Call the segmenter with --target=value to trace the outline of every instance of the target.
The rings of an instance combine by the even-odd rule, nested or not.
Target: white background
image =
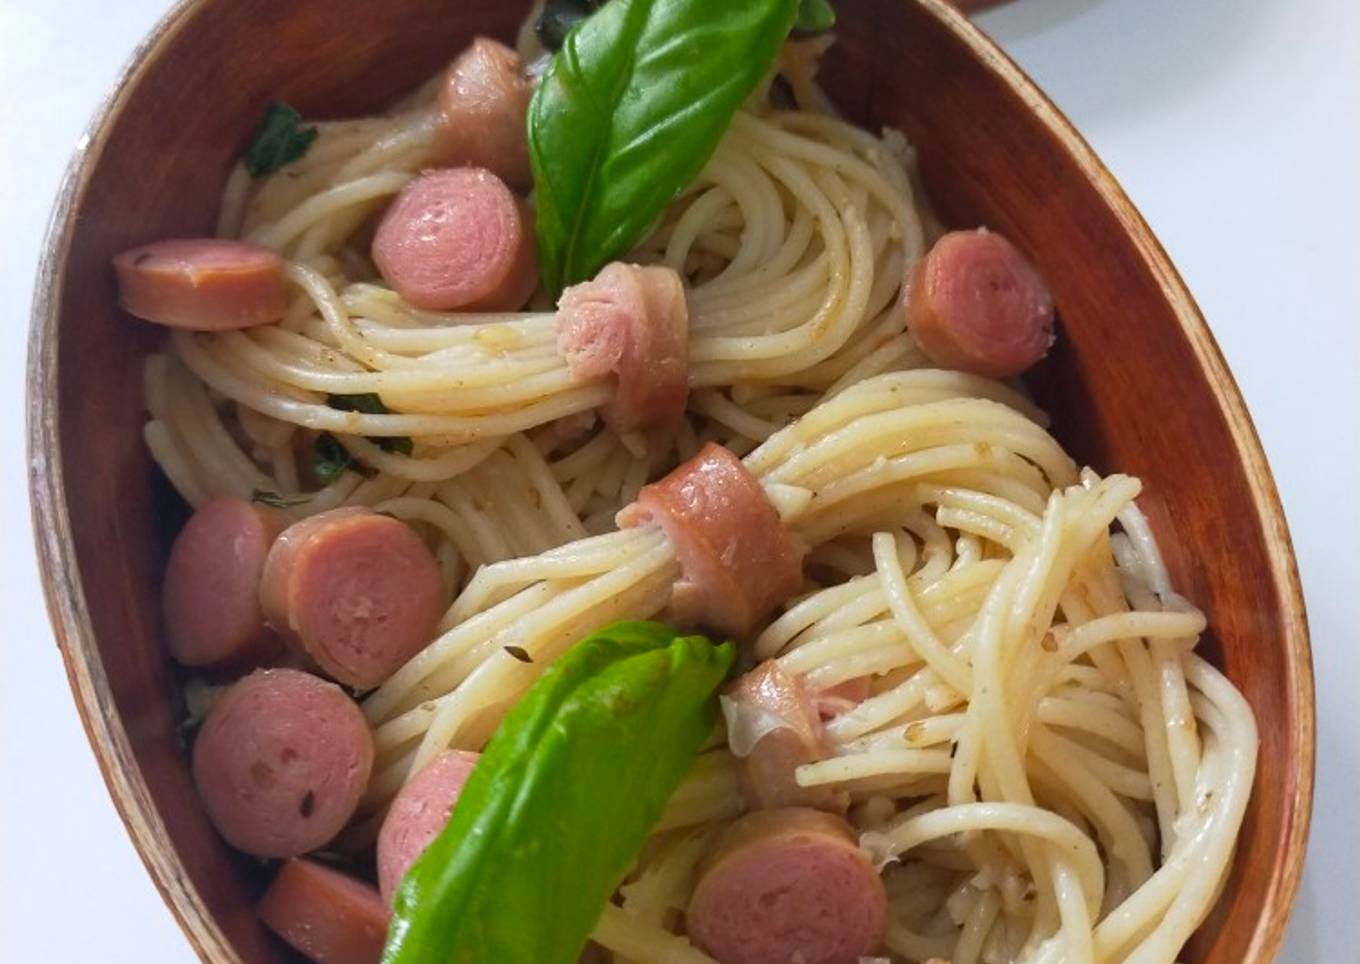
[[[1292,528],[1310,613],[1319,696],[1317,798],[1306,877],[1281,961],[1354,963],[1360,959],[1360,851],[1355,792],[1360,788],[1360,640],[1360,378],[1360,5],[1353,0],[1023,0],[982,16],[983,24],[1073,119],[1146,216],[1197,297],[1246,396],[1278,481]],[[0,644],[0,863],[0,961],[188,961],[192,954],[146,875],[110,803],[81,730],[42,605],[27,512],[23,427],[26,333],[33,272],[51,202],[73,144],[136,43],[170,4],[165,0],[0,0],[0,301],[6,316],[0,331],[0,492],[0,532],[6,536],[0,583],[6,634]]]

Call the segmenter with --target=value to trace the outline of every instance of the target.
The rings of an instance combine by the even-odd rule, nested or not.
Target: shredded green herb
[[[812,34],[821,33],[831,29],[836,21],[836,15],[831,3],[826,0],[801,0],[793,28],[797,33]]]
[[[390,414],[391,410],[387,408],[376,393],[363,393],[359,394],[328,394],[327,403],[330,407],[343,411],[353,411],[365,414]],[[413,442],[408,436],[383,436],[370,439],[386,452],[410,456],[413,452]]]
[[[336,481],[346,470],[353,470],[369,479],[375,474],[373,469],[359,463],[337,439],[329,433],[321,433],[314,442],[311,465],[312,475],[324,486]]]
[[[301,127],[301,114],[286,103],[276,102],[267,108],[253,140],[242,160],[252,177],[260,178],[304,156],[318,135],[317,127]]]
[[[273,491],[257,488],[252,491],[250,501],[258,503],[275,508],[287,508],[301,504],[311,500],[309,495],[285,496]]]

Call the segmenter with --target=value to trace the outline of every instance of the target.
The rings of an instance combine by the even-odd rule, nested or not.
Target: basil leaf
[[[535,26],[535,33],[546,50],[555,52],[561,47],[567,35],[573,27],[590,16],[601,4],[595,0],[547,0]]]
[[[616,623],[583,640],[553,663],[504,719],[466,783],[445,829],[409,870],[398,892],[383,964],[572,964],[610,897],[633,862],[668,799],[690,767],[717,719],[715,694],[734,658],[732,643],[717,646],[700,636],[680,636],[657,623]]]
[[[330,433],[322,433],[314,441],[311,465],[312,474],[321,485],[327,485],[335,481],[347,470],[353,470],[369,479],[375,474],[374,470],[357,462],[344,446]]]
[[[593,276],[599,267],[630,249],[706,163],[738,108],[769,70],[792,24],[800,0],[748,0],[718,3],[701,0],[613,0],[569,33],[536,92],[529,108],[528,132],[535,187],[540,276],[546,289],[555,297],[564,286]]]
[[[274,491],[256,488],[251,492],[250,501],[258,503],[275,508],[286,508],[298,505],[309,501],[311,497],[307,495],[289,496],[284,496]]]
[[[828,0],[800,0],[798,13],[794,25],[794,30],[799,32],[812,34],[825,32],[833,27],[836,21],[836,13]]]
[[[363,393],[359,394],[327,394],[327,406],[343,411],[354,411],[367,414],[390,414],[391,410],[387,408],[377,393]],[[409,437],[401,436],[371,437],[372,441],[385,451],[409,456],[413,455],[413,442]]]
[[[274,103],[267,108],[251,145],[243,157],[244,164],[251,175],[257,178],[271,173],[304,155],[318,135],[317,127],[300,127],[301,114],[285,103]]]

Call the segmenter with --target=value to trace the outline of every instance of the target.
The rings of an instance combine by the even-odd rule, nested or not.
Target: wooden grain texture
[[[159,334],[117,312],[109,260],[118,250],[150,239],[208,231],[223,178],[266,103],[281,97],[315,118],[374,111],[436,70],[478,32],[509,38],[525,6],[441,0],[192,0],[173,11],[141,49],[73,161],[55,211],[34,310],[29,379],[29,431],[35,525],[48,602],[77,703],[111,793],[148,868],[199,954],[206,960],[264,962],[290,959],[256,922],[251,906],[261,884],[257,865],[231,853],[212,832],[195,797],[177,732],[178,702],[159,627],[157,594],[168,536],[182,513],[142,446],[141,362]],[[835,99],[860,123],[902,127],[917,147],[930,196],[951,225],[987,224],[1006,232],[1031,254],[1053,285],[1062,321],[1058,349],[1033,380],[1037,394],[1056,418],[1058,436],[1085,462],[1141,475],[1148,494],[1141,500],[1162,540],[1175,581],[1208,612],[1215,658],[1252,703],[1262,735],[1258,778],[1231,878],[1212,917],[1185,952],[1187,961],[1269,961],[1278,947],[1302,866],[1312,791],[1313,719],[1311,665],[1298,580],[1275,488],[1240,396],[1194,303],[1147,227],[1088,148],[1026,78],[959,15],[936,0],[860,0],[841,6],[840,38],[823,71]]]

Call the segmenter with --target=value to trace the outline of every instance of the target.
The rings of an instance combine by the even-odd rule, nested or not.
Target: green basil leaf
[[[243,158],[244,163],[251,176],[258,178],[273,172],[304,155],[318,136],[318,130],[314,127],[301,127],[301,114],[285,103],[274,103],[268,107],[249,148]]]
[[[327,406],[343,411],[354,411],[366,414],[390,414],[391,410],[385,406],[377,393],[363,393],[359,394],[327,394]],[[413,442],[409,437],[401,436],[371,437],[372,441],[385,451],[409,456],[413,455]]]
[[[733,644],[716,645],[700,636],[680,636],[658,623],[616,623],[581,641],[549,667],[501,723],[463,789],[446,828],[409,870],[397,895],[383,964],[570,964],[576,960],[607,901],[633,862],[666,802],[690,767],[717,719],[715,692],[733,663]]]
[[[592,277],[599,267],[629,250],[706,163],[740,105],[768,72],[792,25],[800,0],[749,0],[715,3],[704,0],[613,0],[571,31],[550,65],[529,107],[528,133],[535,188],[540,275],[545,287],[554,297],[566,285]]]
[[[821,33],[831,29],[836,21],[835,12],[829,0],[800,0],[799,8],[793,29],[802,33]]]

